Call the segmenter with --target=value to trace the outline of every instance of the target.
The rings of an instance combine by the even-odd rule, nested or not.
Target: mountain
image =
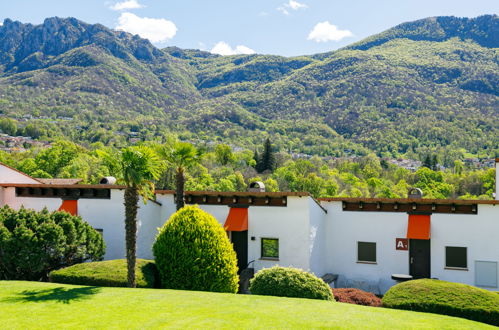
[[[113,31],[99,24],[90,25],[73,18],[47,18],[42,25],[24,24],[7,19],[0,28],[0,116],[18,120],[19,132],[41,138],[64,136],[80,142],[98,142],[121,145],[128,139],[159,139],[172,132],[184,139],[194,141],[224,141],[233,145],[249,148],[260,145],[267,133],[281,150],[300,153],[338,156],[348,154],[363,154],[372,151],[380,155],[393,156],[437,150],[452,157],[475,155],[492,157],[499,154],[499,53],[499,20],[497,14],[472,18],[436,17],[405,23],[336,51],[308,56],[290,57],[255,55],[218,56],[207,52],[170,47],[162,50],[156,48],[148,41],[124,32]]]

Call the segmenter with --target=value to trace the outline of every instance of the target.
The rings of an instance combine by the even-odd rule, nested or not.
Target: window
[[[278,259],[279,257],[279,240],[274,238],[262,238],[261,241],[261,257],[263,258]]]
[[[358,251],[357,262],[376,263],[376,243],[374,242],[358,242]]]
[[[103,235],[103,229],[99,228],[94,228],[98,233],[99,231],[99,234]]]
[[[446,251],[446,267],[451,268],[461,268],[466,269],[467,267],[467,248],[465,247],[445,247]]]

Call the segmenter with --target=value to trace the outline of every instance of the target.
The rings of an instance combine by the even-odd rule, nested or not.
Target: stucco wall
[[[309,236],[308,232],[309,228],[309,198],[305,197],[289,196],[287,207],[250,206],[248,210],[248,262],[255,260],[250,267],[254,267],[256,271],[265,268],[271,267],[278,264],[282,266],[291,266],[308,270],[310,269],[309,247]],[[265,260],[261,258],[261,238],[279,238],[279,260]],[[225,223],[229,210],[229,206],[207,205],[201,205],[200,207],[214,216],[221,225]]]
[[[395,251],[395,238],[406,237],[407,225],[407,214],[392,213],[386,212],[381,213],[375,212],[348,212],[342,210],[342,202],[322,202],[323,206],[329,211],[326,217],[326,250],[327,272],[339,275],[338,286],[343,287],[355,287],[377,293],[384,293],[389,287],[395,283],[391,278],[391,274],[398,273],[409,274],[408,251]],[[357,245],[358,241],[367,242],[376,242],[377,264],[357,263]]]
[[[309,216],[310,220],[309,227],[309,242],[310,266],[310,271],[320,277],[327,273],[326,240],[326,213],[312,198],[308,198],[309,208]]]
[[[33,179],[28,176],[18,172],[5,166],[1,164],[0,165],[0,183],[17,183],[32,184],[36,184],[41,183]]]
[[[475,285],[475,261],[494,261],[499,263],[499,205],[486,205],[480,204],[478,207],[478,215],[472,215],[433,214],[431,220],[431,273],[433,277],[443,280]],[[467,258],[468,270],[457,270],[445,269],[445,246],[450,246],[467,247]],[[497,291],[497,288],[485,288]]]
[[[362,289],[378,293],[384,293],[390,286],[396,283],[390,278],[393,273],[409,274],[409,251],[395,250],[395,239],[407,237],[408,214],[404,213],[342,211],[342,202],[322,202],[323,206],[327,209],[326,224],[327,239],[326,248],[327,271],[339,275],[338,285],[345,287],[358,287]],[[432,214],[431,219],[431,277],[449,281],[475,285],[475,261],[499,261],[499,240],[496,235],[499,231],[499,206],[479,204],[478,209],[478,215],[442,214]],[[468,270],[455,270],[445,269],[445,246],[456,246],[467,247],[468,257]],[[357,241],[376,242],[377,264],[357,263]]]

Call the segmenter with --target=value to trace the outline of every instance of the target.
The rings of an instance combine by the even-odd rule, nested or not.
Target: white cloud
[[[335,25],[331,24],[327,21],[321,22],[316,24],[315,26],[309,34],[307,40],[313,40],[317,42],[339,41],[347,37],[353,36],[352,32],[348,30],[342,30],[338,29]]]
[[[298,10],[308,8],[308,6],[307,5],[294,0],[289,0],[289,2],[284,4],[277,8],[277,10],[286,15],[288,15],[290,14],[289,10]]]
[[[291,9],[295,10],[304,9],[308,7],[306,4],[300,3],[296,1],[292,0],[290,0],[288,4],[287,4]]]
[[[176,25],[172,22],[165,19],[160,19],[141,17],[131,13],[122,13],[119,18],[116,28],[118,30],[122,30],[133,34],[137,34],[142,37],[148,39],[154,43],[164,42],[174,37],[177,31]]]
[[[119,2],[109,7],[111,9],[116,11],[134,9],[143,8],[144,6],[138,3],[137,0],[129,0],[125,1]]]
[[[234,49],[228,44],[226,42],[220,41],[212,48],[210,52],[215,54],[224,55],[228,55],[249,54],[254,54],[255,52],[254,50],[248,47],[243,45],[239,45],[234,48]]]

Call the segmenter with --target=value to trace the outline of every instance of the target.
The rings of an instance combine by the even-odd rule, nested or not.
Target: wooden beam
[[[377,202],[355,201],[343,201],[342,207],[344,211],[371,212],[392,212],[415,213],[413,212],[422,213],[440,213],[463,214],[477,214],[478,212],[477,204],[454,204],[413,202],[401,203],[403,202]]]

